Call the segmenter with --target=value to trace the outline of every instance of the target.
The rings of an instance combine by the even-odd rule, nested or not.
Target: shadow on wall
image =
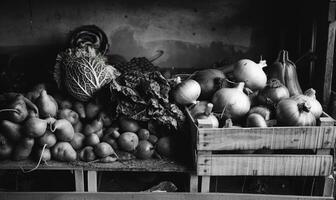
[[[112,51],[110,51],[125,57],[128,60],[133,57],[140,56],[148,57],[154,54],[156,50],[164,50],[164,55],[154,63],[162,68],[202,68],[209,67],[219,61],[229,64],[244,56],[249,49],[246,47],[234,45],[226,45],[219,41],[213,41],[206,45],[202,45],[195,43],[176,40],[163,40],[153,41],[143,44],[142,44],[135,39],[135,32],[129,28],[123,28],[114,33],[110,38],[110,40]],[[113,47],[117,47],[117,50],[114,50]]]

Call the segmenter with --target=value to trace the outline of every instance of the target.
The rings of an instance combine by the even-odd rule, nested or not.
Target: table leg
[[[87,179],[88,185],[87,183],[88,187],[88,192],[97,192],[97,171],[87,171]]]
[[[80,170],[74,170],[75,182],[75,188],[76,192],[84,192],[84,173],[82,169],[78,169]]]
[[[196,175],[190,175],[190,192],[198,192],[198,176]]]

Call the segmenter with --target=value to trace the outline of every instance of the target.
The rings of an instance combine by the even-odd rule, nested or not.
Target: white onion
[[[180,105],[185,105],[196,104],[196,101],[198,97],[199,97],[201,92],[201,88],[198,82],[194,80],[190,79],[189,79],[182,82],[177,85],[176,86],[173,92],[173,96],[176,103]]]
[[[233,119],[238,119],[242,117],[247,114],[250,109],[251,103],[249,98],[243,91],[244,86],[244,82],[240,82],[237,87],[233,88],[223,88],[217,91],[214,95],[212,99],[212,102],[214,106],[213,111],[217,113],[223,113],[229,117]]]

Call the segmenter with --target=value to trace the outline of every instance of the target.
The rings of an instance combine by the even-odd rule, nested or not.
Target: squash
[[[284,50],[283,50],[281,51],[280,51],[276,60],[273,64],[269,67],[268,76],[269,79],[274,78],[280,80],[280,82],[286,86],[289,91],[290,96],[301,94],[302,94],[302,90],[299,83],[297,75],[296,68],[295,64],[291,61],[289,60],[288,55],[288,51]]]

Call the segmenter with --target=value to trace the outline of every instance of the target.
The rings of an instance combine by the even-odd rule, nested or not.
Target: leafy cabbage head
[[[102,55],[96,52],[95,49],[89,46],[86,46],[82,48],[70,48],[61,53],[57,56],[54,74],[54,77],[59,87],[65,87],[70,95],[81,101],[88,101],[94,94],[98,90],[102,87],[107,84],[112,80],[119,76],[119,72],[115,68],[110,65],[106,64],[105,59]]]

